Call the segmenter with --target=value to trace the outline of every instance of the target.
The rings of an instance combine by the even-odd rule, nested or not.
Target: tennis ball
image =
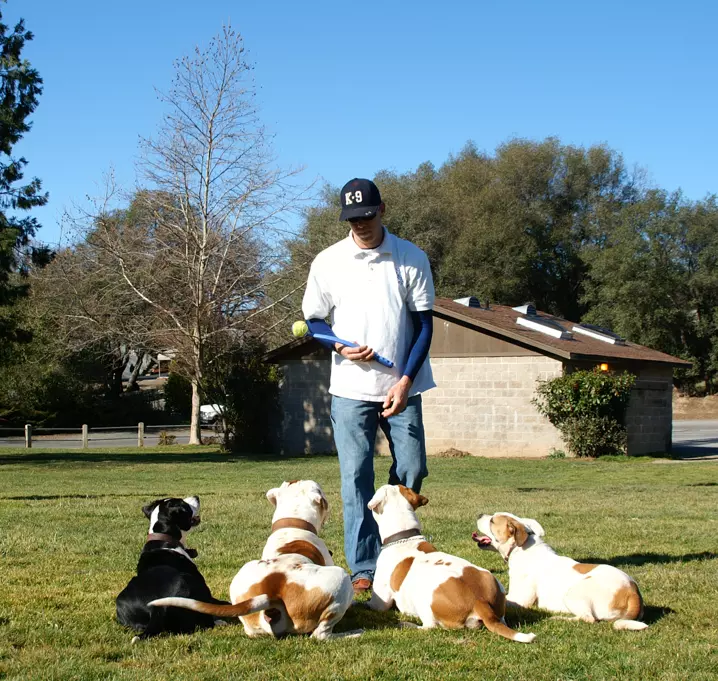
[[[292,333],[294,337],[299,338],[305,336],[308,332],[308,327],[305,321],[297,321],[292,324]]]

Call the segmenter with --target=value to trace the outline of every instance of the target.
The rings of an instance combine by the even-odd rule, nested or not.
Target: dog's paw
[[[420,627],[419,625],[413,622],[407,621],[400,621],[398,624],[398,628],[403,629],[419,629]]]
[[[141,640],[140,636],[134,636],[131,641],[131,645],[135,645],[136,644]]]
[[[227,626],[228,624],[228,622],[224,620],[220,619],[214,619],[214,626]]]

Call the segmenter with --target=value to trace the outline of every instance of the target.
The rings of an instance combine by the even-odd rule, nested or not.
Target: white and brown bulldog
[[[161,599],[153,604],[182,607],[217,616],[239,616],[246,632],[251,637],[268,634],[277,637],[289,634],[309,634],[321,640],[360,635],[361,630],[337,634],[332,631],[352,603],[353,591],[348,573],[333,563],[331,554],[318,534],[327,517],[328,503],[319,485],[313,481],[290,481],[267,492],[267,499],[276,506],[272,521],[272,529],[260,559],[246,563],[235,576],[230,586],[230,599],[233,605],[219,606],[181,598]],[[262,598],[266,602],[262,611],[254,607]]]
[[[368,604],[373,610],[386,611],[394,604],[401,613],[418,617],[422,622],[422,628],[442,627],[447,629],[478,628],[483,623],[489,630],[513,641],[531,643],[536,635],[516,632],[507,626],[504,620],[505,594],[502,586],[488,570],[478,567],[463,559],[437,550],[423,537],[415,510],[429,502],[426,498],[403,486],[385,485],[378,490],[368,505],[379,527],[382,543],[374,578],[372,597]]]
[[[568,557],[558,555],[543,539],[544,528],[534,519],[520,518],[510,513],[501,512],[491,515],[482,513],[477,520],[478,533],[474,532],[473,538],[480,548],[498,551],[508,565],[510,582],[507,604],[525,607],[537,606],[548,611],[573,614],[568,619],[588,622],[612,621],[615,630],[644,630],[648,625],[638,620],[643,614],[643,601],[636,582],[624,572],[610,565],[580,563]]]

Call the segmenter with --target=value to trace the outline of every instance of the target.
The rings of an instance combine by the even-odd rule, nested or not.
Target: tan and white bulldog
[[[230,599],[233,605],[220,606],[179,598],[162,599],[152,604],[184,607],[209,614],[222,613],[216,616],[239,616],[248,636],[271,635],[278,637],[288,634],[310,634],[319,640],[359,636],[361,630],[337,634],[332,631],[352,603],[353,591],[348,572],[333,564],[331,554],[318,534],[327,517],[328,503],[319,485],[313,481],[290,481],[267,492],[267,499],[276,506],[272,521],[272,530],[264,548],[261,559],[248,562],[239,571],[230,585]],[[260,613],[254,605],[264,601],[265,607]]]
[[[641,630],[647,628],[647,624],[637,621],[643,614],[643,601],[636,582],[624,572],[610,565],[580,563],[568,557],[558,555],[543,539],[544,528],[534,519],[520,518],[510,513],[501,512],[491,515],[482,513],[477,520],[478,531],[472,535],[480,548],[498,551],[508,565],[510,583],[506,603],[523,607],[537,606],[548,611],[573,614],[568,620],[591,622],[612,621],[615,630]]]
[[[386,611],[394,604],[401,613],[418,617],[422,622],[422,628],[442,627],[447,629],[478,628],[483,623],[489,630],[513,641],[531,643],[536,635],[516,632],[507,626],[504,621],[505,595],[503,587],[490,572],[458,557],[438,551],[423,537],[415,510],[428,502],[427,498],[403,486],[385,485],[378,490],[368,505],[378,525],[382,541],[382,548],[377,563],[373,585],[373,594],[368,604],[373,610]]]

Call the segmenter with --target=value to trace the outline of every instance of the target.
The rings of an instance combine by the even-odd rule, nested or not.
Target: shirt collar
[[[391,255],[393,252],[393,247],[394,237],[384,225],[383,227],[384,237],[380,245],[371,249],[363,249],[358,246],[354,240],[352,235],[351,228],[347,238],[350,252],[355,257],[367,257],[371,255],[381,255],[386,254]]]

